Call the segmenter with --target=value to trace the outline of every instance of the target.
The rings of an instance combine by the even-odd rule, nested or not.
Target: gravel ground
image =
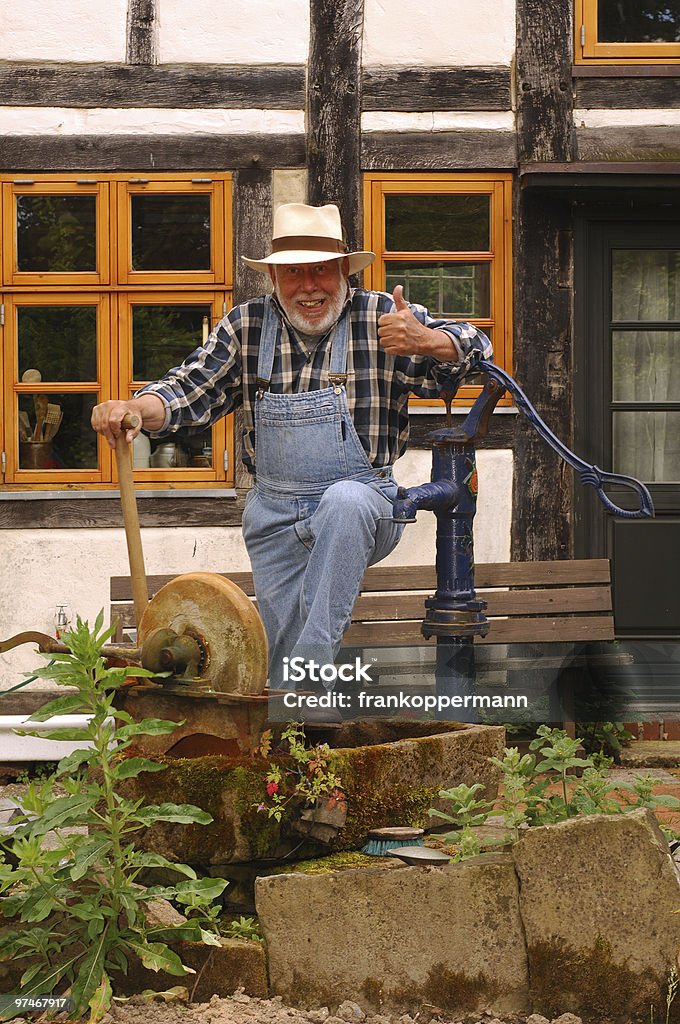
[[[258,999],[238,992],[231,998],[213,997],[209,1003],[195,1004],[149,1002],[137,996],[123,1004],[118,1004],[103,1019],[103,1024],[289,1024],[582,1024],[581,1018],[571,1013],[565,1013],[551,1020],[538,1014],[528,1016],[514,1015],[498,1018],[491,1012],[453,1017],[433,1014],[434,1007],[415,1015],[366,1015],[359,1005],[348,1000],[342,1003],[333,1016],[327,1008],[304,1010],[287,1007],[279,997],[271,999]],[[36,1024],[21,1018],[15,1020],[14,1024]]]

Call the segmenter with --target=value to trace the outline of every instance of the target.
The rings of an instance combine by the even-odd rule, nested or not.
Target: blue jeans
[[[328,487],[320,497],[287,499],[264,494],[256,487],[248,496],[243,516],[243,534],[251,561],[259,610],[264,622],[270,646],[270,687],[287,688],[294,685],[283,681],[283,658],[298,656],[331,665],[338,651],[367,567],[387,556],[395,548],[404,527],[392,521],[392,502],[377,485],[350,480],[341,480]],[[390,480],[383,488],[392,498],[397,486]]]

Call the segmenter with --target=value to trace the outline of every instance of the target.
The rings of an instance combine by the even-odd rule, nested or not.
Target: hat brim
[[[375,254],[367,251],[337,254],[316,250],[284,250],[259,260],[243,257],[240,258],[251,268],[267,274],[269,266],[325,262],[333,260],[338,260],[347,257],[349,261],[349,274],[356,274],[368,266],[375,260]]]

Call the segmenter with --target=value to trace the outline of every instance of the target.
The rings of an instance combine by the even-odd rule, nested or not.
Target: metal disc
[[[410,865],[436,865],[440,866],[451,861],[450,856],[438,850],[425,847],[412,846],[397,848],[386,851],[386,855],[392,857],[400,859]]]
[[[158,591],[145,610],[138,629],[140,647],[152,631],[164,627],[180,635],[188,634],[198,641],[204,653],[200,670],[200,679],[207,688],[219,693],[259,694],[266,687],[268,664],[267,641],[262,621],[254,605],[238,586],[229,580],[216,574],[197,572],[178,576]]]

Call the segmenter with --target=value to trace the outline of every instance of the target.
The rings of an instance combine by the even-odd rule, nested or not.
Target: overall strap
[[[258,398],[264,391],[268,390],[271,379],[279,329],[279,322],[273,307],[271,296],[267,295],[264,299],[264,308],[258,357],[257,376],[256,380]]]
[[[329,370],[329,381],[337,390],[347,382],[347,358],[351,309],[347,308],[343,313],[335,328],[332,340]]]

